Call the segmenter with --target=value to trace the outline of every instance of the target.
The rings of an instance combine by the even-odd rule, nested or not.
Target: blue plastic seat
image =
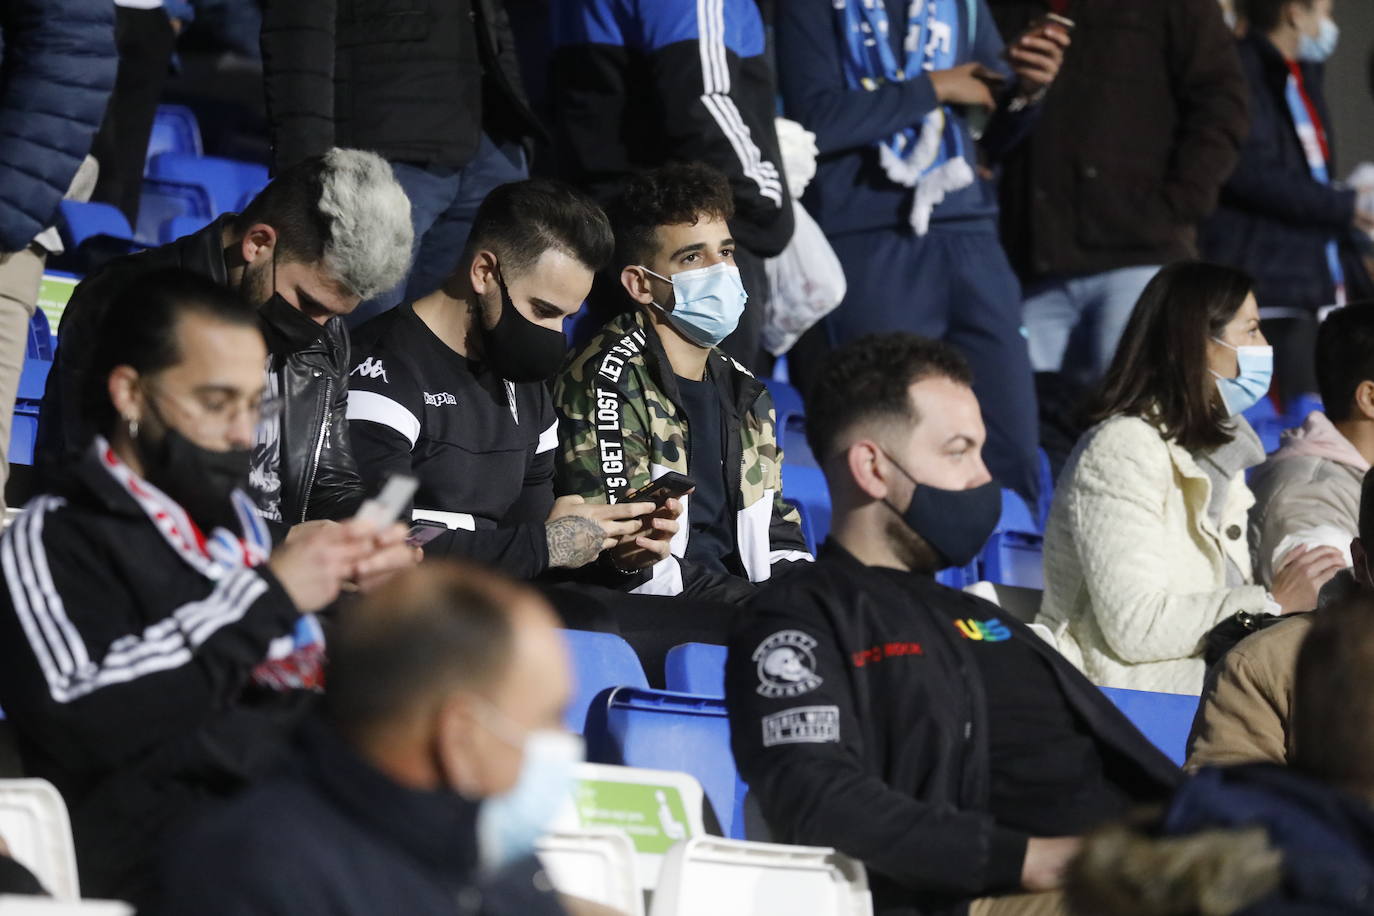
[[[8,461],[14,465],[32,465],[34,461],[34,451],[38,426],[37,417],[15,411],[12,421],[11,433],[7,453]]]
[[[165,153],[178,153],[198,157],[203,155],[202,140],[197,118],[193,111],[184,105],[158,105],[155,115],[145,159],[145,172],[150,161],[158,155]]]
[[[805,516],[804,535],[809,528],[808,543],[812,545],[813,554],[823,544],[829,533],[831,517],[831,506],[829,493],[823,472],[818,469],[789,463],[783,465],[783,495],[787,502],[801,506]]]
[[[700,781],[725,836],[744,839],[743,802],[747,791],[737,772],[731,750],[729,723],[725,704],[722,698],[625,687],[609,689],[598,695],[588,713],[586,731],[588,759],[593,762],[686,772]]]
[[[167,244],[199,231],[213,220],[198,216],[176,216],[164,223],[160,233],[160,244]]]
[[[609,687],[625,686],[647,688],[648,682],[638,657],[631,646],[618,635],[586,631],[562,630],[572,659],[575,685],[573,698],[565,713],[565,725],[569,730],[581,734],[586,726],[588,710],[597,694]]]
[[[1284,423],[1273,403],[1268,397],[1264,397],[1248,410],[1244,412],[1244,416],[1258,435],[1267,454],[1277,450]]]
[[[1324,406],[1319,395],[1312,393],[1305,393],[1296,397],[1288,407],[1284,420],[1285,429],[1301,426],[1310,413],[1324,411]]]
[[[786,382],[769,379],[763,381],[774,401],[777,426],[776,435],[778,444],[783,450],[785,463],[811,467],[818,466],[806,440],[804,403],[800,391]]]
[[[1002,490],[1003,511],[997,527],[980,556],[981,577],[996,584],[1043,589],[1043,536],[1038,522],[1022,498],[1012,490]]]
[[[60,203],[59,233],[66,248],[73,251],[90,239],[103,236],[125,241],[133,241],[134,234],[124,214],[116,207],[111,204],[65,200]]]
[[[937,571],[935,578],[937,582],[949,588],[960,590],[979,581],[981,575],[978,562],[976,561],[964,567],[951,567]]]
[[[668,653],[665,660],[665,682],[668,690],[702,696],[724,697],[725,667],[728,654],[727,646],[703,643],[686,643],[674,647]]]
[[[258,191],[269,182],[268,168],[260,164],[208,156],[198,157],[180,153],[164,153],[152,158],[149,168],[149,177],[199,185],[210,196],[212,216],[232,211],[246,194]]]
[[[1049,516],[1053,501],[1055,486],[1053,470],[1048,454],[1044,448],[1038,448],[1039,472],[1039,484],[1040,488],[1038,510],[1039,529],[1043,531],[1048,523]]]
[[[36,309],[31,319],[26,355],[28,358],[52,361],[55,353],[55,344],[49,319],[46,313],[40,309]]]
[[[1199,697],[1190,695],[1151,692],[1119,688],[1103,687],[1102,690],[1146,738],[1181,767],[1186,759],[1187,743],[1199,703]]]
[[[808,549],[814,554],[818,551],[820,545],[817,542],[814,529],[806,504],[792,499],[788,498],[784,501],[797,510],[800,521],[801,530]]]
[[[202,227],[216,216],[211,197],[207,190],[198,184],[177,180],[158,178],[145,178],[142,186],[136,237],[145,244],[162,244],[166,236],[168,223],[177,218],[200,219]]]

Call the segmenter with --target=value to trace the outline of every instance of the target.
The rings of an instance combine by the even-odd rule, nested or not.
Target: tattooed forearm
[[[579,568],[596,560],[601,551],[605,535],[601,526],[596,521],[580,516],[570,515],[559,518],[546,524],[546,533],[549,555],[549,566],[556,568]]]

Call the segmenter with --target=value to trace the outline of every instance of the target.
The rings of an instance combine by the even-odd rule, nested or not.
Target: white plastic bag
[[[789,245],[777,256],[766,260],[765,265],[771,290],[771,298],[762,333],[762,345],[776,357],[788,351],[800,336],[838,306],[847,291],[843,268],[821,229],[802,206],[794,200],[795,229]]]

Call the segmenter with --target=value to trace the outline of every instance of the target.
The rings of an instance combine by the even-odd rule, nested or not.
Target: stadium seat
[[[26,353],[27,358],[45,360],[51,363],[55,354],[55,341],[53,336],[50,322],[46,314],[40,309],[36,309],[30,321],[29,335]]]
[[[1012,490],[1002,490],[1003,511],[997,527],[980,556],[981,578],[997,584],[1013,585],[1043,590],[1043,536],[1037,520],[1021,497]]]
[[[818,550],[820,545],[817,541],[814,528],[806,504],[790,498],[785,498],[787,503],[797,510],[799,516],[802,533],[808,548],[814,555]]]
[[[1039,472],[1039,485],[1040,489],[1037,510],[1039,528],[1042,532],[1046,527],[1052,506],[1055,487],[1055,483],[1052,466],[1048,454],[1044,448],[1038,448]]]
[[[1292,428],[1301,426],[1311,412],[1323,412],[1324,406],[1320,396],[1314,393],[1298,395],[1288,407],[1284,420],[1284,428]]]
[[[159,105],[156,111],[145,159],[145,172],[153,158],[164,153],[178,153],[198,157],[203,155],[202,141],[197,117],[189,107],[178,105]]]
[[[960,590],[980,580],[980,576],[977,561],[965,567],[952,567],[940,570],[935,575],[936,581],[947,587]]]
[[[559,830],[542,836],[536,843],[536,854],[555,889],[560,893],[607,906],[627,916],[644,916],[643,891],[638,881],[635,848],[625,830],[610,828],[576,830]]]
[[[785,462],[806,467],[818,467],[806,441],[803,399],[799,391],[786,382],[770,379],[764,381],[774,401],[777,425],[776,436],[778,444],[783,450]]]
[[[32,465],[34,461],[34,453],[38,428],[38,421],[35,415],[20,414],[17,409],[13,417],[10,438],[7,450],[7,458],[11,465]]]
[[[54,786],[42,779],[0,779],[0,832],[14,859],[28,868],[58,901],[76,901],[80,896],[73,838],[66,805]]]
[[[618,635],[574,630],[562,630],[571,657],[574,671],[574,697],[565,713],[565,725],[569,730],[579,734],[583,733],[587,720],[587,712],[594,698],[605,688],[623,686],[645,688],[649,686],[641,664],[632,647]]]
[[[1199,697],[1191,695],[1151,692],[1119,688],[1103,687],[1102,690],[1138,729],[1167,756],[1180,766],[1185,762],[1187,742],[1199,704]]]
[[[729,722],[725,704],[721,698],[626,687],[610,688],[597,696],[586,717],[587,758],[593,762],[687,772],[700,782],[724,834],[743,839],[744,828],[743,805],[746,790],[736,770],[730,744]]]
[[[179,153],[164,153],[152,158],[149,169],[150,177],[200,185],[210,197],[212,214],[216,215],[233,211],[245,194],[258,191],[269,182],[267,167],[260,164],[208,156],[197,157]]]
[[[167,224],[175,219],[184,218],[199,219],[202,226],[212,220],[216,215],[209,192],[198,184],[177,180],[158,178],[145,178],[141,192],[138,224],[136,236],[140,242],[151,245],[162,244],[165,237]]]
[[[213,220],[197,216],[176,216],[164,223],[160,229],[159,244],[167,244],[199,231]]]
[[[874,911],[864,866],[832,849],[747,842],[705,836],[683,841],[667,853],[651,906],[650,916],[754,916],[758,914],[806,914],[810,916],[867,916]]]
[[[59,233],[65,247],[73,251],[89,240],[102,236],[123,241],[133,241],[134,234],[124,214],[111,204],[65,200],[60,203]]]
[[[1244,416],[1260,438],[1266,453],[1271,453],[1278,449],[1280,436],[1284,426],[1283,420],[1279,415],[1272,401],[1266,396],[1245,412]]]
[[[813,550],[818,549],[828,536],[830,528],[831,508],[829,493],[823,473],[817,468],[786,463],[783,467],[783,494],[787,501],[804,506],[814,545]]]
[[[703,643],[684,643],[673,648],[668,652],[665,662],[665,682],[668,690],[705,696],[724,697],[725,666],[728,652],[727,646]]]

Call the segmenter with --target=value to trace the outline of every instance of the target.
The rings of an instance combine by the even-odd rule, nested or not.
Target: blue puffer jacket
[[[114,41],[114,5],[108,0],[5,0],[0,3],[0,253],[21,250],[54,221],[57,207],[92,143],[116,79],[117,59]]]

